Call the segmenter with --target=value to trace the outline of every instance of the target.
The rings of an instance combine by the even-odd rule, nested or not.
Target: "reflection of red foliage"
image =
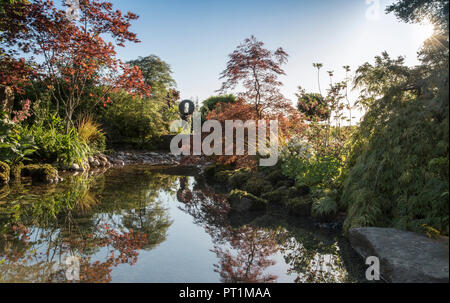
[[[278,277],[270,274],[265,274],[264,270],[275,264],[275,261],[267,259],[279,250],[278,245],[275,239],[276,233],[272,231],[268,231],[251,227],[243,227],[235,230],[229,227],[223,229],[219,237],[221,241],[226,240],[234,251],[215,245],[214,250],[220,260],[216,270],[221,276],[224,283],[265,283],[274,282]]]
[[[206,118],[210,120],[217,120],[222,123],[223,133],[223,138],[225,135],[225,121],[230,120],[235,121],[239,120],[245,122],[250,120],[257,121],[263,120],[266,121],[267,127],[266,133],[269,137],[269,126],[270,120],[274,120],[278,121],[278,129],[279,141],[289,137],[293,134],[296,134],[304,132],[305,128],[300,115],[291,105],[283,101],[273,104],[274,108],[263,113],[261,118],[256,115],[253,105],[243,100],[245,99],[238,99],[237,102],[225,104],[218,103],[215,109]],[[238,167],[247,167],[256,166],[256,158],[247,155],[248,147],[246,144],[246,156],[222,156],[217,157],[217,161],[227,164],[234,164]],[[228,152],[233,152],[235,148],[235,144],[228,146],[224,146],[223,153],[224,155]],[[247,137],[248,135],[246,131],[245,136],[245,142],[248,143]],[[226,142],[224,138],[222,142]]]
[[[48,263],[57,252],[60,256],[76,254],[80,256],[80,276],[81,282],[100,283],[111,282],[111,276],[112,268],[122,264],[135,265],[138,259],[138,251],[142,248],[148,245],[147,235],[142,233],[129,230],[126,232],[119,232],[113,229],[107,224],[101,224],[98,228],[96,234],[85,235],[76,233],[61,239],[63,240],[57,247],[49,246],[47,252],[41,253],[34,249],[29,251],[30,245],[30,230],[21,224],[15,224],[11,226],[11,233],[13,239],[17,239],[22,242],[19,246],[25,248],[19,251],[17,249],[5,250],[2,257],[10,263],[22,264],[31,263],[39,263],[43,256]],[[97,261],[91,262],[90,254],[98,248],[107,248],[107,255],[104,262]],[[50,232],[49,237],[55,236]],[[41,238],[47,237],[42,233]]]
[[[201,224],[211,236],[214,243],[215,243],[213,251],[219,259],[219,264],[215,266],[217,272],[221,275],[223,282],[255,283],[260,282],[266,283],[275,281],[278,277],[263,272],[269,267],[275,263],[268,258],[275,254],[279,249],[276,239],[277,232],[250,227],[243,227],[235,229],[228,225],[227,218],[230,208],[222,196],[207,188],[194,189],[192,199],[183,205],[183,209],[192,216],[197,224]]]
[[[140,249],[148,244],[147,235],[131,230],[124,233],[120,233],[110,228],[108,225],[105,224],[100,226],[100,233],[106,235],[96,240],[97,247],[110,247],[106,261],[102,262],[97,261],[93,263],[89,263],[91,257],[83,259],[80,272],[80,277],[82,282],[110,282],[112,268],[121,264],[135,265],[137,261]],[[87,248],[90,248],[91,243],[89,240]]]

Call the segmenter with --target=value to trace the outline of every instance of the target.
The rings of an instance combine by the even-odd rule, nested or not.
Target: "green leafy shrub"
[[[23,160],[27,160],[29,155],[33,154],[37,148],[35,144],[33,136],[29,134],[25,128],[21,127],[19,123],[15,123],[10,120],[7,115],[0,112],[0,161],[6,162],[10,164],[14,164],[18,163]]]
[[[324,187],[337,186],[338,179],[344,167],[344,164],[340,157],[332,153],[324,154],[318,154],[310,143],[303,139],[294,138],[283,148],[282,155],[282,171],[284,175],[295,180],[297,184],[318,187]]]
[[[362,226],[392,226],[397,228],[421,232],[423,224],[433,228],[444,234],[448,234],[449,218],[449,180],[448,176],[449,134],[448,79],[447,84],[440,90],[433,89],[437,94],[432,99],[417,97],[396,88],[391,88],[385,92],[385,96],[371,103],[358,131],[352,139],[352,146],[350,161],[352,165],[345,183],[341,201],[345,202],[348,208],[348,214],[344,226],[345,230]]]
[[[161,101],[155,100],[134,99],[128,94],[123,92],[114,94],[111,97],[112,103],[102,110],[99,117],[107,136],[109,144],[116,146],[116,145],[140,148],[158,148],[162,141],[161,136],[166,135],[170,133],[170,123],[180,117],[176,107],[170,107]]]
[[[338,209],[338,205],[336,201],[333,197],[328,196],[324,196],[314,201],[312,205],[312,209],[311,213],[313,217],[322,221],[331,221],[337,213]]]

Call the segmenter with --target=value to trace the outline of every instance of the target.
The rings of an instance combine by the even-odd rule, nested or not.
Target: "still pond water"
[[[317,228],[309,221],[288,216],[280,209],[271,209],[264,213],[234,214],[230,211],[221,191],[205,184],[201,177],[176,171],[160,170],[139,166],[110,170],[103,174],[95,176],[68,176],[62,184],[50,186],[32,186],[28,181],[0,189],[0,282],[67,282],[67,260],[79,260],[81,282],[354,282],[363,281],[365,267],[340,233]]]

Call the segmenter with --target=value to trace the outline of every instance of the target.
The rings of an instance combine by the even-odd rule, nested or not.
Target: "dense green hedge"
[[[417,231],[423,230],[424,226],[432,227],[444,234],[448,234],[449,218],[449,119],[448,92],[432,100],[418,99],[396,102],[386,108],[382,108],[382,102],[367,113],[359,131],[355,136],[352,156],[354,164],[349,173],[341,201],[348,206],[348,215],[345,225],[345,229],[362,226],[388,226]],[[367,126],[371,123],[377,127]]]
[[[98,117],[107,136],[107,141],[110,146],[115,146],[133,148],[158,148],[161,141],[161,136],[168,134],[171,122],[179,118],[177,107],[169,107],[165,104],[157,100],[152,100],[134,99],[129,94],[123,93],[112,94],[112,103],[101,112]]]

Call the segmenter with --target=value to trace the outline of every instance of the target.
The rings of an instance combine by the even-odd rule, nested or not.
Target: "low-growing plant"
[[[79,118],[77,124],[77,129],[79,138],[86,143],[93,149],[98,150],[96,151],[102,152],[105,150],[106,146],[105,134],[101,129],[101,125],[94,120],[93,116],[88,114],[89,115],[84,115]]]
[[[324,196],[320,198],[316,200],[315,200],[312,206],[312,213],[313,217],[318,218],[329,218],[337,214],[338,209],[338,205],[336,201],[333,197],[328,196]]]
[[[17,123],[15,123],[8,118],[9,117],[0,111],[0,161],[3,161],[11,165],[16,164],[24,160],[28,160],[28,156],[32,154],[36,151],[36,147],[33,136],[28,133],[27,130],[22,127]]]
[[[227,198],[228,202],[229,202],[232,209],[238,210],[242,208],[244,204],[249,203],[250,203],[249,211],[250,210],[261,210],[266,208],[267,206],[267,200],[258,197],[252,194],[242,190],[235,189],[230,192]]]
[[[338,178],[344,168],[344,164],[341,158],[340,158],[333,153],[325,154],[316,152],[313,147],[308,141],[295,137],[282,149],[282,170],[283,174],[292,179],[296,180],[297,184],[322,188],[324,187],[337,186]]]
[[[68,165],[81,162],[96,152],[90,148],[88,144],[79,137],[77,130],[73,128],[66,132],[60,119],[55,115],[51,115],[47,121],[41,121],[41,123],[32,125],[28,130],[34,136],[36,144],[39,147],[34,156],[40,160],[49,163],[57,162],[61,164]]]

